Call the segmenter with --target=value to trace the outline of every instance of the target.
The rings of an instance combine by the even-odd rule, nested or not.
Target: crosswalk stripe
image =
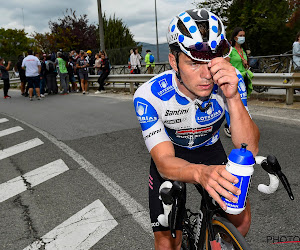
[[[0,131],[0,137],[1,137],[11,134],[18,132],[23,130],[23,128],[19,126],[15,126],[17,127],[14,127]]]
[[[42,248],[45,249],[66,250],[70,250],[89,249],[99,241],[103,237],[115,227],[118,225],[117,221],[115,220],[100,200],[97,200],[92,203],[80,211],[46,234],[39,240],[34,242],[30,245],[23,249],[26,250],[37,250]]]
[[[30,149],[37,146],[41,145],[45,142],[42,142],[39,138],[35,138],[35,139],[30,140],[13,146],[11,147],[0,151],[0,160],[1,160],[14,155]]]
[[[19,176],[4,183],[0,184],[0,203],[18,194],[27,190],[28,188],[36,186],[68,170],[69,169],[63,160],[59,159],[29,172],[21,176]]]
[[[9,121],[9,120],[5,118],[1,118],[0,121],[0,123],[3,123]]]

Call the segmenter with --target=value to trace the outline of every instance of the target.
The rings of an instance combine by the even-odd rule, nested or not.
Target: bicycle
[[[242,249],[247,250],[251,248],[244,238],[233,224],[230,223],[226,218],[226,213],[219,206],[200,185],[195,185],[202,197],[199,212],[193,212],[189,209],[185,208],[185,212],[183,218],[183,223],[182,244],[181,249],[186,250],[190,250],[203,249],[207,250]],[[178,209],[182,201],[182,197],[185,190],[185,184],[176,180],[172,183],[169,181],[165,181],[160,188],[160,195],[164,208],[164,214],[159,216],[159,222],[162,224],[168,224],[173,238],[177,237],[175,231],[178,214]],[[268,194],[274,193],[277,189],[279,185],[279,180],[281,181],[291,200],[295,200],[293,194],[286,176],[282,173],[281,168],[275,156],[270,155],[266,157],[259,156],[255,157],[256,164],[261,165],[264,170],[268,173],[270,180],[269,186],[262,184],[258,186],[258,191]]]

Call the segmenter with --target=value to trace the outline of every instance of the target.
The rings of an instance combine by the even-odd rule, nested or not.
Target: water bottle
[[[233,149],[228,157],[228,161],[226,165],[226,170],[236,177],[238,178],[239,182],[233,186],[237,187],[241,190],[241,194],[239,196],[232,194],[238,198],[238,202],[234,203],[230,201],[223,197],[221,198],[225,203],[227,207],[226,212],[230,214],[240,214],[245,208],[246,204],[246,200],[248,192],[248,189],[250,185],[251,179],[254,169],[255,160],[252,153],[246,149],[247,145],[248,144],[242,143],[240,149]]]

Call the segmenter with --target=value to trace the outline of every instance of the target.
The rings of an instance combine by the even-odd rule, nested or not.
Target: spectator
[[[108,58],[106,58],[104,53],[100,55],[102,60],[100,70],[101,68],[102,73],[98,79],[99,87],[95,94],[99,94],[106,93],[105,88],[104,90],[105,80],[106,79],[110,72],[110,69],[109,62]]]
[[[46,57],[45,65],[46,67],[45,74],[46,78],[47,88],[48,95],[55,94],[59,93],[58,92],[58,89],[56,79],[57,73],[56,71],[54,62],[51,59],[51,55],[50,55]]]
[[[130,49],[130,54],[128,60],[128,68],[131,69],[131,61],[130,63],[131,56],[133,53],[133,49]],[[132,72],[129,73],[133,73],[133,69]]]
[[[27,97],[28,97],[28,92],[25,92],[26,82],[26,78],[25,71],[22,67],[22,62],[24,58],[21,54],[20,56],[19,54],[18,59],[16,66],[17,70],[19,73],[19,75],[21,83],[21,95]]]
[[[246,85],[247,91],[247,96],[249,97],[253,89],[252,83],[251,79],[253,78],[253,74],[249,69],[249,68],[246,50],[245,35],[245,31],[240,27],[236,27],[233,31],[231,38],[232,47],[232,51],[228,58],[227,59],[234,67],[240,71]]]
[[[97,75],[101,75],[101,72],[102,74],[100,67],[101,69],[101,59],[99,54],[97,53],[96,52],[95,58],[95,62],[94,69],[95,67],[95,72]]]
[[[146,54],[145,59],[146,67],[148,74],[153,74],[154,69],[155,65],[154,60],[154,56],[152,55],[151,50],[146,50]]]
[[[94,72],[93,67],[95,63],[95,58],[96,57],[92,56],[92,52],[93,51],[89,50],[85,53],[87,53],[87,59],[89,62],[90,67],[89,69],[89,73],[90,75],[94,75]]]
[[[41,64],[38,58],[36,58],[33,54],[32,50],[28,50],[28,56],[24,58],[23,62],[22,63],[22,68],[26,70],[25,71],[26,79],[28,83],[29,93],[29,97],[30,101],[32,101],[33,93],[33,89],[35,89],[37,95],[37,99],[40,100],[40,90],[39,86],[40,80],[39,75],[41,71]]]
[[[8,91],[10,87],[9,77],[9,73],[8,72],[10,68],[11,64],[11,60],[10,62],[9,60],[7,66],[4,66],[5,62],[3,58],[0,57],[0,64],[1,76],[1,80],[3,80],[4,87],[3,88],[4,95],[4,99],[10,98],[12,97],[8,95]]]
[[[76,67],[78,70],[79,76],[81,81],[82,93],[84,94],[88,94],[87,90],[88,86],[88,73],[89,61],[85,58],[85,54],[84,51],[81,51],[80,56],[76,63]]]
[[[131,69],[133,69],[133,73],[136,74],[140,74],[140,69],[141,65],[140,63],[141,57],[139,53],[138,52],[138,48],[134,48],[133,52],[130,56],[130,61]]]
[[[298,32],[294,43],[293,44],[293,61],[294,71],[300,71],[300,32]]]
[[[75,80],[74,73],[74,64],[72,56],[71,57],[70,55],[68,64],[67,68],[69,77],[69,81],[71,82],[71,87],[72,85],[71,90],[73,92],[78,92],[77,87],[76,78]]]
[[[43,58],[40,60],[41,64],[40,81],[40,95],[43,99],[45,97],[45,93],[46,79],[46,63],[45,65],[46,58],[46,54],[43,54]]]
[[[56,66],[57,64],[59,69],[60,82],[62,89],[61,95],[67,95],[68,93],[68,88],[69,90],[68,84],[69,86],[69,80],[67,66],[67,62],[63,57],[62,59],[63,55],[62,52],[58,52],[57,54],[57,58],[55,62]]]
[[[253,89],[252,83],[251,79],[253,78],[253,73],[249,70],[249,66],[247,56],[247,47],[245,41],[245,31],[240,27],[236,27],[233,31],[231,38],[232,50],[229,56],[230,57],[225,59],[230,62],[235,68],[239,70],[244,80],[246,87],[247,92],[247,96],[249,97]],[[225,126],[224,131],[227,137],[231,137],[231,134],[230,129],[227,123],[225,123]]]

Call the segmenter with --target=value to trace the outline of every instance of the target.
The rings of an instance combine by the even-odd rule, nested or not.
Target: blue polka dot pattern
[[[197,50],[201,50],[203,48],[203,44],[201,42],[197,42],[195,45],[195,46]]]
[[[184,40],[184,36],[183,35],[179,35],[178,39],[180,43],[181,41],[181,44]]]
[[[191,33],[195,33],[197,29],[196,26],[191,26],[189,29],[189,30]]]
[[[189,17],[186,17],[182,20],[185,22],[187,22],[191,20],[192,19],[188,16]]]
[[[221,39],[223,40],[224,39],[224,35],[222,33],[221,35]]]
[[[184,13],[179,14],[179,16],[183,16],[186,12],[182,12]]]
[[[216,48],[217,44],[217,43],[214,39],[211,43],[211,48],[214,48],[212,49]]]
[[[217,18],[215,16],[211,16],[212,19],[216,21],[217,21]]]
[[[171,29],[171,33],[172,32],[174,31],[176,26],[174,24]]]
[[[212,26],[212,30],[216,33],[218,32],[218,28],[216,26]]]

